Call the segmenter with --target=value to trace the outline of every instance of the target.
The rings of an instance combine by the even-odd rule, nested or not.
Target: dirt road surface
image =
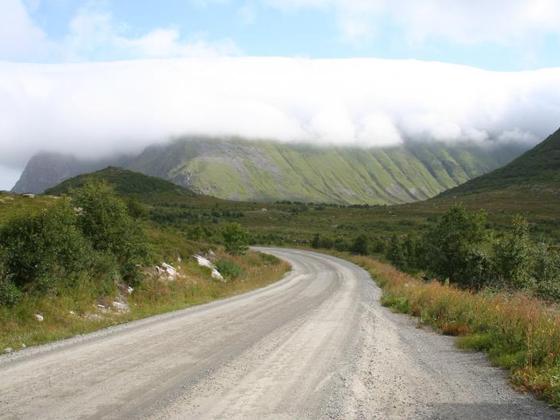
[[[115,327],[92,334],[0,357],[0,418],[29,419],[122,418],[185,419],[221,418],[280,419],[329,418],[388,419],[539,419],[558,418],[558,413],[529,396],[515,392],[509,387],[504,372],[490,366],[482,354],[462,352],[454,348],[452,339],[418,328],[414,320],[381,307],[378,301],[380,292],[365,271],[350,263],[333,257],[299,250],[265,249],[293,264],[293,271],[278,283],[244,295]]]

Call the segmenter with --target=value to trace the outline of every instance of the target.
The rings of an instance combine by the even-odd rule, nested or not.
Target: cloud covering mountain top
[[[448,64],[407,60],[216,57],[150,61],[143,60],[105,63],[61,64],[38,64],[0,63],[0,166],[20,166],[33,154],[42,150],[73,153],[81,157],[98,157],[116,152],[136,151],[149,144],[182,135],[234,136],[341,145],[378,146],[398,144],[411,138],[426,141],[523,141],[533,144],[557,128],[560,122],[560,69],[502,73]]]

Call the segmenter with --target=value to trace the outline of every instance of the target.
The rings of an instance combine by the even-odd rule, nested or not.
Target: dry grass
[[[425,282],[397,270],[392,266],[367,257],[352,257],[352,260],[368,270],[384,291],[382,303],[398,311],[419,317],[422,322],[432,326],[445,334],[460,336],[457,343],[459,347],[487,352],[492,362],[510,370],[512,383],[520,389],[532,392],[536,396],[560,408],[560,312],[557,308],[537,299],[521,293],[512,294],[486,291],[479,293],[474,293],[436,282]]]
[[[145,280],[128,298],[131,312],[123,313],[98,308],[97,303],[110,307],[116,295],[99,298],[92,296],[93,287],[87,279],[79,287],[65,291],[56,296],[44,296],[40,297],[26,296],[23,301],[12,308],[0,307],[0,352],[7,348],[18,350],[25,346],[35,345],[90,332],[109,326],[161,313],[185,308],[191,306],[234,295],[265,286],[279,280],[290,268],[287,263],[270,256],[249,251],[245,256],[231,257],[219,252],[217,258],[228,258],[243,269],[243,273],[239,278],[224,283],[211,279],[209,270],[198,266],[194,260],[183,261],[180,265],[181,277],[171,283],[153,278]],[[44,322],[39,322],[33,317],[37,313],[44,315]]]

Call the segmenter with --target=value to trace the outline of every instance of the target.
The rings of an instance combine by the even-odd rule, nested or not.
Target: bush
[[[44,289],[53,289],[58,282],[71,283],[77,278],[77,274],[89,270],[93,257],[92,247],[77,228],[75,211],[65,199],[36,215],[25,215],[17,217],[6,223],[0,232],[0,245],[4,250],[5,270],[13,284],[19,288],[32,287],[38,287]]]
[[[311,246],[312,248],[317,249],[321,247],[321,237],[319,234],[315,234],[311,242]]]
[[[21,298],[22,294],[20,290],[12,282],[5,278],[0,279],[0,305],[11,306],[15,305]]]
[[[368,253],[368,248],[369,242],[367,237],[363,234],[357,236],[354,240],[351,247],[351,252],[358,255],[367,255]]]
[[[536,246],[534,252],[533,274],[536,281],[536,292],[542,297],[560,300],[560,253],[550,247],[546,244],[542,243]]]
[[[108,184],[100,182],[89,182],[79,189],[72,191],[73,202],[79,210],[78,224],[82,232],[91,242],[95,250],[104,253],[109,253],[114,255],[120,267],[120,272],[124,280],[131,284],[138,282],[140,275],[140,267],[147,262],[149,255],[148,251],[147,240],[141,228],[128,213],[127,205],[119,198]]]
[[[225,226],[222,231],[222,234],[224,241],[225,248],[227,252],[233,255],[243,255],[247,251],[248,247],[249,240],[247,232],[237,223],[232,223]]]
[[[520,216],[516,216],[512,222],[512,231],[503,238],[495,243],[494,248],[494,259],[493,259],[495,274],[498,285],[505,286],[515,289],[527,288],[532,285],[532,278],[533,246],[529,236],[528,224],[526,220]]]
[[[408,264],[403,244],[398,236],[393,235],[386,250],[386,258],[395,266],[403,271],[407,269]]]
[[[230,280],[235,279],[239,277],[244,273],[241,267],[229,260],[220,259],[215,264],[217,269],[222,275],[225,278]]]

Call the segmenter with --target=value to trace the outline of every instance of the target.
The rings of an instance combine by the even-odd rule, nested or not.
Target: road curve
[[[290,262],[293,268],[291,273],[278,283],[244,295],[115,327],[92,334],[0,357],[0,417],[19,419],[110,418],[259,418],[404,418],[479,419],[558,418],[558,414],[530,397],[511,390],[502,371],[489,366],[483,355],[455,350],[452,339],[420,328],[408,317],[394,314],[378,304],[380,292],[365,271],[350,263],[333,257],[299,250],[263,249]]]

